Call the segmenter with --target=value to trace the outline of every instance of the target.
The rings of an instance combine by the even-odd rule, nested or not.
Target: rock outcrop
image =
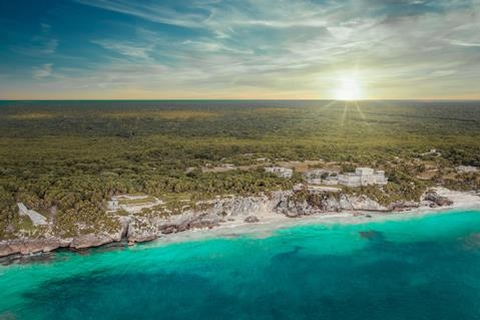
[[[2,257],[19,254],[22,255],[29,255],[48,252],[61,248],[69,248],[73,250],[77,250],[101,246],[107,244],[114,242],[118,242],[122,240],[123,229],[110,234],[106,233],[102,233],[96,234],[92,233],[71,238],[57,237],[53,237],[33,239],[16,239],[0,241],[0,257]]]
[[[58,249],[64,245],[60,239],[56,238],[48,238],[46,239],[26,239],[12,240],[0,242],[0,257],[7,256],[15,254],[20,254],[25,255],[43,252],[49,252]]]
[[[430,190],[425,194],[424,199],[425,200],[430,202],[430,207],[446,206],[454,204],[451,200],[446,197],[442,196],[440,196],[437,192]]]
[[[104,234],[95,234],[91,233],[91,234],[84,235],[74,238],[72,242],[70,243],[69,247],[76,250],[89,248],[94,247],[96,247],[116,241],[120,241],[120,239],[118,238],[112,238],[111,236]]]
[[[109,243],[127,240],[129,244],[150,241],[165,235],[197,228],[213,228],[226,221],[241,218],[244,222],[253,223],[260,221],[257,216],[265,214],[282,214],[288,217],[298,217],[329,212],[353,211],[378,212],[388,212],[415,208],[420,205],[437,206],[451,205],[452,201],[432,191],[426,193],[422,202],[406,201],[397,201],[386,206],[382,205],[365,195],[351,195],[341,192],[309,192],[302,188],[297,190],[279,191],[247,197],[239,197],[233,196],[205,202],[207,209],[197,211],[190,209],[178,215],[173,215],[169,217],[136,215],[118,217],[121,227],[117,231],[110,233],[101,232],[87,234],[72,238],[51,237],[43,239],[20,239],[5,241],[0,241],[0,257],[18,254],[26,255],[42,252],[47,252],[62,248],[77,250],[104,245]]]
[[[256,223],[260,221],[257,217],[252,215],[253,216],[249,216],[243,220],[245,221],[243,222],[250,223]]]

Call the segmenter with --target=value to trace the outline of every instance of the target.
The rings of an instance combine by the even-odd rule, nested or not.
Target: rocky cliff
[[[207,209],[199,210],[187,210],[181,214],[163,217],[152,215],[148,216],[137,214],[118,217],[120,224],[119,229],[111,233],[100,232],[87,234],[72,238],[51,237],[39,239],[18,239],[6,241],[0,241],[0,257],[12,255],[25,255],[51,251],[61,248],[69,248],[73,250],[85,249],[123,240],[131,244],[153,240],[163,235],[180,232],[195,228],[212,228],[230,220],[234,220],[254,222],[269,214],[282,214],[288,217],[298,217],[329,212],[354,211],[368,211],[387,212],[417,207],[421,205],[433,206],[450,205],[451,201],[432,192],[427,193],[422,202],[398,201],[387,206],[380,204],[364,195],[351,195],[341,192],[310,192],[303,190],[293,191],[280,191],[248,197],[238,197],[234,196],[217,199],[203,203]]]

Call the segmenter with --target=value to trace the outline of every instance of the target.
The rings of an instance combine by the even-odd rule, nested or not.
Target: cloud
[[[150,21],[164,24],[188,27],[199,27],[202,22],[209,17],[207,15],[195,12],[184,12],[180,14],[175,10],[168,6],[159,4],[153,1],[134,2],[125,0],[76,0],[78,3],[111,11],[129,15],[144,19]]]
[[[44,64],[40,67],[34,67],[32,72],[35,79],[42,79],[51,76],[53,71],[53,63],[46,63],[48,64]]]
[[[451,45],[465,47],[480,47],[480,42],[476,43],[463,41],[461,40],[449,40],[449,42]]]
[[[34,77],[66,90],[92,89],[125,90],[131,88],[164,96],[170,92],[180,92],[205,95],[237,97],[252,91],[274,97],[303,94],[309,98],[328,98],[335,80],[355,73],[364,83],[370,97],[403,96],[410,98],[420,97],[436,90],[438,95],[451,95],[455,92],[473,93],[478,90],[471,84],[480,79],[480,57],[477,49],[480,45],[479,0],[385,0],[354,0],[338,1],[300,0],[296,1],[278,0],[239,0],[209,1],[205,0],[149,1],[135,2],[124,0],[75,0],[81,4],[110,12],[108,28],[92,34],[87,41],[93,52],[79,68],[68,68],[55,61],[55,74],[52,75],[53,63],[34,68]],[[41,24],[41,46],[32,46],[38,52],[48,55],[58,51],[58,42],[51,36],[53,28],[48,24]]]
[[[48,39],[42,40],[41,38],[40,42],[43,42],[43,44],[40,44],[39,51],[44,54],[46,54],[46,55],[55,53],[57,49],[59,43],[57,39]]]
[[[114,51],[122,55],[135,58],[148,59],[149,57],[149,53],[153,47],[152,45],[144,45],[130,41],[119,41],[113,40],[106,39],[102,40],[91,40],[92,43],[99,45],[104,48],[110,50]]]
[[[57,50],[59,43],[58,39],[51,36],[51,26],[48,24],[40,23],[40,33],[31,39],[29,43],[26,43],[19,46],[15,46],[11,47],[12,50],[18,53],[25,55],[33,56],[44,55],[49,55],[54,54]]]

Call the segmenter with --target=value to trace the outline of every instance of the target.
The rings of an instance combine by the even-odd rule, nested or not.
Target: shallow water
[[[106,252],[94,252],[86,256],[62,251],[46,262],[0,267],[0,319],[363,319],[480,319],[480,235],[480,211],[459,211],[418,217],[414,216],[405,219],[350,225],[304,225],[275,231],[271,236],[260,239],[254,235],[201,240],[158,246],[150,244]]]

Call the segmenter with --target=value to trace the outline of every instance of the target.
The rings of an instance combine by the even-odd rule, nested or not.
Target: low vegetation
[[[113,229],[118,226],[116,220],[106,212],[106,202],[112,195],[126,193],[144,193],[166,201],[168,206],[176,210],[185,204],[180,199],[188,199],[191,203],[227,194],[249,195],[264,191],[290,188],[302,178],[296,173],[293,179],[284,179],[265,173],[262,167],[224,172],[202,172],[201,168],[229,163],[235,165],[259,165],[259,158],[267,158],[272,162],[314,160],[334,161],[347,171],[360,164],[384,169],[392,182],[382,191],[373,186],[351,192],[363,192],[384,203],[398,199],[416,199],[427,186],[438,183],[457,189],[479,189],[479,173],[460,174],[444,169],[462,165],[480,166],[480,108],[477,102],[367,102],[351,103],[320,101],[111,101],[80,102],[66,101],[45,101],[40,102],[3,102],[0,108],[0,238],[13,237],[23,223],[18,215],[16,203],[21,202],[47,216],[53,222],[55,232],[66,235],[80,234],[91,228]],[[431,179],[421,180],[416,176],[429,171],[428,166],[436,167]],[[433,148],[441,155],[424,154]]]

